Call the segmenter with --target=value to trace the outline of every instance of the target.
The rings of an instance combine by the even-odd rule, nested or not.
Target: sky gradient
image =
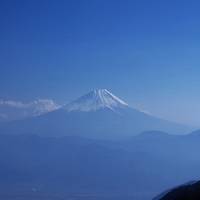
[[[200,126],[200,15],[200,2],[189,0],[170,0],[166,1],[154,0],[65,0],[0,0],[0,99],[29,101],[38,98],[49,98],[61,103],[67,102],[95,88],[106,88],[132,105],[148,111],[153,114],[168,119],[188,124]]]

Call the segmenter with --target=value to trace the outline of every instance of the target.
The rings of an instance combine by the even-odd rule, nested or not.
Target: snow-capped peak
[[[64,108],[69,111],[84,111],[86,112],[91,111],[95,111],[102,108],[109,108],[113,110],[117,108],[120,108],[128,106],[128,104],[124,102],[124,101],[117,97],[107,90],[105,89],[96,89],[83,96],[72,102],[66,105]]]

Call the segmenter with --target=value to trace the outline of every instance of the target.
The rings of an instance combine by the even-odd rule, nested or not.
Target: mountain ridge
[[[95,90],[84,95],[68,104],[53,111],[37,117],[5,124],[0,127],[0,132],[16,134],[37,134],[47,136],[54,136],[75,135],[98,139],[123,139],[123,138],[139,134],[141,132],[152,130],[162,131],[176,134],[189,132],[188,128],[182,125],[158,118],[131,107],[128,104],[105,89],[101,89],[99,90]]]

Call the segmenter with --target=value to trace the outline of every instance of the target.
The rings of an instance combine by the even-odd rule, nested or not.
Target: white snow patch
[[[85,111],[83,112],[95,111],[102,108],[110,108],[110,109],[114,110],[117,108],[127,107],[128,105],[128,104],[124,102],[124,101],[117,97],[107,90],[105,89],[99,89],[91,92],[68,104],[63,108],[70,112],[71,111]]]

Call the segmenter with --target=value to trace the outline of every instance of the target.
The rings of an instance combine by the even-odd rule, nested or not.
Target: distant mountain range
[[[27,119],[15,121],[8,123],[4,123],[0,125],[0,132],[4,133],[23,134],[37,134],[45,136],[58,136],[71,135],[82,136],[91,138],[110,139],[120,139],[137,134],[144,131],[153,130],[165,131],[171,133],[186,133],[190,129],[182,125],[158,118],[134,108],[130,107],[128,104],[105,89],[99,89],[90,92],[75,100],[68,104],[48,112],[44,114],[31,117]]]
[[[151,131],[130,138],[126,140],[116,141],[87,139],[82,137],[68,136],[58,138],[52,137],[44,137],[33,135],[16,135],[0,134],[0,199],[6,200],[17,199],[23,200],[30,199],[38,199],[59,200],[63,199],[96,200],[128,200],[132,199],[137,200],[149,200],[161,192],[174,187],[190,180],[198,179],[200,163],[199,155],[200,149],[200,135],[188,134],[190,135],[171,135],[163,132]]]

